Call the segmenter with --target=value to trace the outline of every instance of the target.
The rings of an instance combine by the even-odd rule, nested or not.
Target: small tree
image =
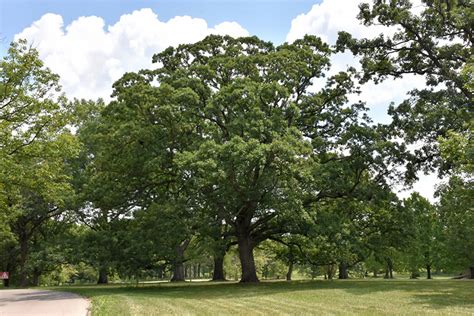
[[[439,215],[435,206],[417,193],[413,193],[410,197],[404,201],[404,206],[413,217],[413,222],[411,226],[413,230],[406,252],[409,267],[413,275],[417,273],[420,268],[425,268],[427,272],[427,280],[432,278],[431,272],[433,267],[439,263],[439,254],[441,251],[441,228]]]

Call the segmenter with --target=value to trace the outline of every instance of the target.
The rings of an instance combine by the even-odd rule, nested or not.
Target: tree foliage
[[[57,216],[63,212],[73,193],[70,183],[71,172],[68,160],[76,155],[78,147],[75,139],[66,125],[71,117],[67,102],[61,94],[57,75],[52,74],[39,59],[37,51],[28,46],[25,41],[13,42],[7,54],[1,62],[0,67],[0,213],[2,220],[3,232],[9,232],[10,238],[2,238],[0,244],[4,249],[5,257],[2,261],[10,270],[20,272],[22,285],[26,285],[26,265],[30,244],[38,229],[51,218]]]
[[[438,138],[446,136],[450,131],[465,132],[473,115],[473,93],[467,84],[472,83],[472,75],[469,70],[472,64],[472,47],[474,40],[472,33],[473,18],[471,1],[457,1],[423,0],[416,14],[412,2],[407,0],[395,1],[380,0],[371,5],[363,3],[360,7],[359,20],[366,25],[376,24],[385,26],[394,33],[388,36],[383,34],[374,39],[354,39],[350,34],[341,32],[338,41],[339,49],[349,48],[356,56],[360,56],[363,72],[362,81],[374,80],[378,82],[387,78],[401,78],[408,74],[423,76],[426,81],[426,88],[412,90],[405,101],[396,106],[392,105],[388,111],[393,120],[391,125],[393,136],[402,138],[406,143],[418,146],[416,150],[406,157],[407,176],[409,180],[416,177],[416,172],[421,169],[428,171],[438,169],[442,174],[452,169],[450,162],[440,157]]]

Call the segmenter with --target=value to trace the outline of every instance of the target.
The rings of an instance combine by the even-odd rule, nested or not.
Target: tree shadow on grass
[[[474,301],[472,298],[474,291],[474,287],[470,298],[465,295],[459,295],[458,293],[450,292],[439,293],[421,294],[416,294],[412,297],[415,301],[411,304],[417,304],[428,305],[433,308],[438,309],[448,308],[456,306],[457,307],[472,309],[472,313],[474,313]]]
[[[335,281],[328,289],[338,289],[343,290],[353,295],[365,295],[369,296],[378,292],[384,292],[388,295],[392,292],[404,292],[409,294],[410,304],[428,306],[434,309],[450,308],[455,307],[469,308],[474,310],[474,281],[446,280],[381,280],[373,282],[363,280]]]
[[[54,288],[58,290],[64,290],[80,294],[89,297],[115,295],[125,295],[130,298],[137,297],[156,299],[183,299],[196,300],[229,299],[233,300],[286,293],[294,293],[300,291],[322,291],[341,290],[355,296],[370,296],[377,293],[384,292],[389,296],[391,291],[400,291],[409,293],[411,304],[428,306],[435,309],[460,307],[474,310],[474,282],[453,280],[431,281],[385,280],[369,281],[365,280],[319,281],[267,282],[256,284],[222,283],[165,283],[153,285],[127,286],[93,286]]]

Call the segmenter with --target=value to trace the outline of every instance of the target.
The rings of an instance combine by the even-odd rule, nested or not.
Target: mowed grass
[[[135,287],[111,285],[107,286],[74,286],[53,288],[56,290],[71,291],[90,298],[92,302],[92,315],[264,315],[319,315],[323,314],[342,315],[421,315],[426,314],[449,315],[474,315],[474,282],[469,280],[336,280],[332,281],[321,281],[265,282],[255,285],[248,285],[233,283],[223,283],[201,282],[173,284],[165,283],[150,285],[140,285]]]

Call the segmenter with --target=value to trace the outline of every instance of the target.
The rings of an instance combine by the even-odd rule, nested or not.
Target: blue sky
[[[3,48],[12,40],[14,35],[20,32],[46,13],[56,13],[62,16],[66,25],[81,16],[87,16],[94,15],[102,17],[107,25],[114,24],[124,14],[143,8],[150,8],[157,14],[160,20],[166,21],[175,16],[186,15],[205,19],[210,26],[226,21],[233,21],[237,22],[252,34],[277,43],[284,42],[293,18],[302,13],[308,12],[314,4],[320,2],[313,0],[193,0],[98,0],[94,1],[90,0],[0,0],[0,32],[3,39]]]

